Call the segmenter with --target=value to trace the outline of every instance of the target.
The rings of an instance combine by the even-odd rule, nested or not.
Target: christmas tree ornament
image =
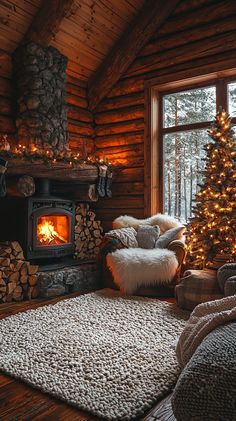
[[[112,170],[108,168],[107,170],[106,185],[105,189],[106,191],[106,196],[110,198],[112,197],[112,192],[111,188],[113,180],[113,174]]]
[[[5,173],[7,169],[7,166],[8,162],[2,158],[0,158],[0,197],[5,197],[6,193],[6,188]]]
[[[187,244],[188,250],[187,261],[188,267],[199,269],[206,267],[216,269],[227,262],[235,261],[236,257],[236,145],[229,115],[224,111],[220,110],[217,114],[214,122],[208,132],[212,140],[206,147],[206,166],[203,174],[204,178],[199,191],[196,196],[193,211],[193,218],[191,218],[188,228]]]
[[[106,185],[107,167],[108,169],[107,165],[99,165],[99,172],[98,177],[97,190],[100,197],[105,197],[106,193],[105,189]]]

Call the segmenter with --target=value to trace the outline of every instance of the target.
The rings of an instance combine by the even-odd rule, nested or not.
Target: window
[[[195,196],[203,177],[205,151],[204,146],[211,141],[207,131],[216,114],[217,110],[220,105],[229,112],[232,118],[232,122],[236,124],[236,82],[228,79],[216,79],[203,84],[189,87],[179,88],[179,90],[164,90],[158,93],[158,113],[152,116],[158,120],[157,126],[158,138],[159,159],[161,171],[158,178],[159,188],[159,201],[162,205],[163,211],[183,221],[187,221],[192,214],[192,208]]]

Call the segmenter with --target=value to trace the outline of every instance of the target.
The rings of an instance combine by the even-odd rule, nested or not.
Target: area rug
[[[153,299],[134,297],[124,297],[118,292],[107,289],[63,301],[54,305],[50,305],[8,317],[0,321],[0,369],[13,376],[27,382],[33,386],[97,416],[110,420],[129,420],[139,417],[157,401],[170,391],[176,382],[179,370],[175,354],[176,341],[184,326],[189,313],[179,309],[176,305]]]

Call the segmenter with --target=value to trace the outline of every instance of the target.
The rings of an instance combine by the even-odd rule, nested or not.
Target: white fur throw
[[[178,262],[174,252],[166,249],[151,249],[131,248],[129,249],[122,249],[108,254],[106,258],[107,264],[113,275],[114,281],[119,287],[121,291],[131,295],[141,286],[160,284],[165,284],[171,282],[175,275],[178,267]]]
[[[144,219],[137,219],[131,216],[125,215],[119,217],[114,220],[112,224],[113,225],[113,229],[116,229],[126,227],[132,227],[136,229],[137,230],[140,225],[156,225],[160,226],[161,234],[168,230],[172,228],[178,227],[183,225],[178,221],[178,220],[168,215],[159,213],[148,218]]]

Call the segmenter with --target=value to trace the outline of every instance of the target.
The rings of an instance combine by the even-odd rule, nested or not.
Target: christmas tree
[[[205,148],[207,153],[205,170],[203,176],[203,184],[199,186],[200,190],[196,196],[193,212],[193,218],[191,218],[188,229],[187,244],[188,248],[187,261],[188,266],[194,268],[217,268],[227,262],[235,261],[236,257],[236,153],[234,131],[232,130],[230,118],[226,111],[219,111],[208,133],[212,140]]]

